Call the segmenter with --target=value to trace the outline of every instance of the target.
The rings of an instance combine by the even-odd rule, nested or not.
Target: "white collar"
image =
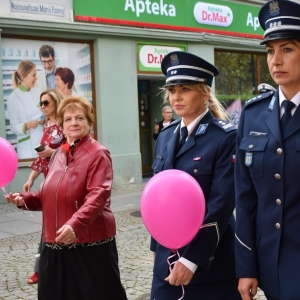
[[[291,101],[297,106],[299,106],[300,104],[300,90],[292,99],[288,99]],[[285,100],[287,100],[282,91],[279,85],[279,102],[280,108],[282,103]]]
[[[284,108],[282,106],[282,102],[285,100],[287,100],[282,91],[279,85],[279,103],[280,115],[282,116],[284,112]],[[295,107],[291,110],[291,114],[293,115],[295,111],[300,104],[300,91],[291,99],[289,100],[292,101],[295,105]]]
[[[187,127],[188,133],[188,137],[189,137],[191,133],[192,133],[196,126],[199,122],[207,113],[209,111],[208,108],[204,111],[204,112],[192,121]],[[183,121],[183,119],[181,119],[180,129],[185,126],[186,126]],[[181,131],[180,134],[181,136]]]

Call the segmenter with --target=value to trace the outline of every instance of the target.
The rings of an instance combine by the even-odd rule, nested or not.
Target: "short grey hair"
[[[167,109],[171,109],[172,110],[171,106],[164,106],[162,109],[162,113],[166,111]]]

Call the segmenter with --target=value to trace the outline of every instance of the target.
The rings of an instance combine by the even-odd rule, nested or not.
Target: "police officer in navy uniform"
[[[192,241],[184,247],[179,249],[180,259],[177,259],[170,274],[167,259],[174,253],[169,249],[165,248],[152,238],[150,248],[155,254],[154,270],[151,294],[151,300],[173,300],[181,298],[184,290],[184,300],[222,300],[226,299],[231,300],[241,299],[238,290],[238,281],[235,273],[234,250],[234,230],[235,221],[233,216],[234,204],[234,156],[236,145],[236,128],[227,121],[226,113],[218,101],[211,93],[212,78],[220,73],[214,66],[201,58],[189,53],[176,51],[168,54],[164,57],[161,67],[163,72],[166,76],[166,83],[164,87],[164,93],[165,103],[168,99],[176,114],[182,118],[173,122],[162,130],[158,138],[155,150],[155,159],[152,166],[154,174],[170,169],[176,169],[184,171],[191,175],[200,185],[204,193],[206,204],[206,213],[202,227]],[[186,218],[182,214],[182,219]]]
[[[239,290],[244,300],[253,299],[258,286],[263,290],[268,300],[296,300],[300,299],[300,153],[300,4],[289,0],[268,1],[261,9],[259,13],[259,21],[261,26],[265,31],[262,43],[266,47],[268,68],[273,79],[279,87],[276,91],[267,92],[252,99],[245,104],[240,120],[237,137],[237,148],[235,182],[236,188],[236,261],[237,275],[239,279]]]

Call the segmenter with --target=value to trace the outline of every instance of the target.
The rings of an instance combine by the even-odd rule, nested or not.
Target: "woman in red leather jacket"
[[[80,300],[84,299],[127,300],[126,293],[121,283],[118,262],[118,256],[115,239],[116,229],[115,219],[110,208],[110,200],[113,175],[111,157],[109,151],[102,145],[91,137],[90,133],[94,120],[91,103],[80,96],[70,96],[61,103],[58,109],[58,118],[67,140],[53,155],[49,164],[49,171],[47,176],[37,192],[8,194],[6,200],[25,210],[43,210],[43,236],[46,246],[42,251],[39,261],[44,268],[39,270],[39,278],[38,299],[47,300],[61,300],[65,299]]]

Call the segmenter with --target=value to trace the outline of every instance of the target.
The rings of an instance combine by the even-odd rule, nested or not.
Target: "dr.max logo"
[[[233,19],[233,14],[230,8],[226,6],[219,5],[207,3],[198,2],[194,7],[194,16],[197,22],[201,24],[220,26],[224,27],[228,27],[232,23]]]
[[[162,60],[167,53],[174,51],[181,51],[180,47],[163,46],[145,45],[141,47],[139,55],[140,61],[142,63],[144,67],[151,68],[160,68]]]

